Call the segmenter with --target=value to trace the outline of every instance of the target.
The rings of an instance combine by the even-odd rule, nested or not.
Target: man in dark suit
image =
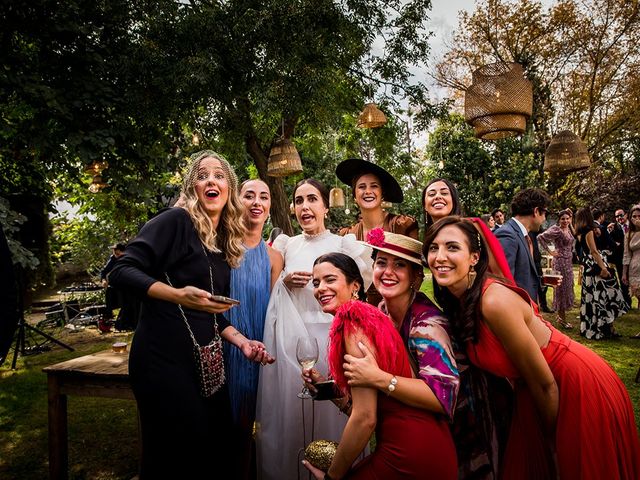
[[[542,189],[528,188],[517,193],[514,197],[511,204],[512,217],[501,227],[494,232],[502,246],[509,266],[517,285],[527,291],[533,300],[538,304],[539,298],[540,277],[534,261],[534,252],[533,241],[529,235],[531,231],[537,232],[546,220],[546,214],[551,202],[550,198]]]
[[[614,248],[614,243],[608,231],[607,226],[604,221],[605,217],[604,212],[597,208],[592,209],[592,213],[594,220],[594,224],[597,224],[598,230],[594,236],[597,249],[609,257]]]
[[[608,228],[613,245],[613,250],[612,254],[609,258],[610,262],[615,265],[618,276],[619,283],[625,300],[631,306],[631,297],[629,291],[629,286],[622,283],[623,262],[622,264],[624,249],[624,242],[625,234],[628,230],[627,214],[621,209],[617,209],[615,212],[615,222],[611,223]]]
[[[492,216],[495,222],[495,227],[491,230],[494,231],[501,227],[502,227],[505,222],[505,218],[504,213],[500,208],[496,208],[491,212],[491,216]]]

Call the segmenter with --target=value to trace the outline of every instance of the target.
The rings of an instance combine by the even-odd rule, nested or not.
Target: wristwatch
[[[396,386],[398,382],[397,378],[394,376],[393,376],[388,386],[387,385],[388,394],[389,394],[396,390]]]

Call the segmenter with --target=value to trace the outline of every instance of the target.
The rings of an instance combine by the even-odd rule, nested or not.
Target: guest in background
[[[528,234],[530,238],[533,249],[533,256],[536,269],[539,278],[542,279],[543,272],[542,265],[542,256],[538,244],[537,238],[539,233],[546,231],[541,226],[539,231],[532,231]],[[543,284],[541,280],[538,285],[538,298],[540,310],[546,313],[554,313],[554,310],[548,307],[547,296],[548,286]]]
[[[538,270],[535,264],[533,243],[528,233],[532,231],[537,232],[545,221],[548,208],[551,203],[549,196],[543,190],[532,188],[520,190],[513,198],[511,205],[512,218],[507,221],[503,226],[495,231],[495,235],[501,243],[511,271],[517,285],[527,291],[534,302],[538,303],[540,279]]]
[[[443,178],[435,178],[429,182],[422,192],[422,198],[425,226],[425,232],[436,221],[449,215],[460,215],[462,212],[457,189],[451,181]]]
[[[238,198],[236,176],[228,162],[216,152],[205,150],[192,155],[182,188],[185,206],[168,209],[148,221],[132,241],[109,275],[109,281],[118,288],[130,289],[143,298],[142,314],[132,342],[129,366],[130,381],[137,402],[142,438],[141,479],[197,478],[213,467],[233,462],[238,451],[237,435],[232,424],[228,390],[218,374],[223,367],[221,363],[199,371],[193,351],[209,344],[214,352],[218,334],[241,350],[247,359],[263,363],[274,362],[261,342],[248,339],[230,324],[223,315],[232,305],[213,300],[213,295],[229,295],[230,267],[237,267],[242,257],[245,231],[241,204]],[[203,388],[203,384],[211,386],[210,390]]]
[[[303,233],[293,237],[280,233],[272,246],[284,256],[284,271],[274,285],[267,310],[263,340],[269,351],[274,353],[278,359],[275,368],[263,369],[259,382],[257,414],[257,456],[259,476],[265,480],[295,479],[299,477],[300,464],[293,452],[302,447],[302,434],[313,430],[317,438],[338,441],[347,419],[337,414],[329,402],[301,402],[297,395],[303,385],[300,376],[301,369],[296,358],[296,343],[299,336],[316,338],[319,346],[327,345],[332,316],[323,312],[314,296],[311,282],[313,263],[318,256],[331,252],[343,252],[353,257],[365,274],[366,288],[371,283],[371,259],[370,250],[357,241],[354,235],[337,236],[325,228],[325,219],[329,209],[329,192],[322,183],[314,179],[307,179],[299,181],[293,192],[293,202],[296,217]],[[327,365],[326,356],[321,355],[316,365],[318,369],[326,371]],[[315,412],[312,416],[312,406]]]
[[[377,228],[381,228],[386,231],[404,235],[417,239],[419,232],[418,222],[410,216],[386,212],[382,207],[382,200],[395,203],[402,203],[404,199],[402,190],[394,177],[385,170],[374,163],[360,159],[353,158],[345,160],[336,167],[336,174],[339,179],[352,188],[353,197],[360,210],[360,220],[352,226],[340,229],[339,235],[354,234],[357,240],[364,241],[371,230]],[[367,292],[367,302],[375,306],[380,303],[381,297],[372,283]]]
[[[631,308],[631,299],[635,296],[638,302],[638,308],[640,308],[640,205],[634,205],[629,212],[630,218],[630,223],[624,239],[624,252],[623,263],[624,267],[622,281],[629,287],[630,299],[629,305]],[[633,337],[640,337],[640,334]]]
[[[596,246],[593,217],[589,208],[582,208],[575,213],[577,240],[581,247],[582,254],[581,263],[583,267],[580,314],[580,334],[588,339],[597,340],[621,336],[615,332],[614,321],[628,311],[629,307],[625,301],[615,278],[615,274],[610,270],[605,260]]]
[[[555,329],[539,315],[536,305],[524,290],[502,281],[487,273],[489,258],[493,253],[471,222],[457,217],[449,217],[438,222],[429,231],[423,247],[429,266],[443,294],[437,299],[464,342],[471,361],[482,368],[511,380],[516,393],[514,415],[500,477],[506,479],[569,479],[640,478],[640,446],[631,401],[623,383],[608,364],[592,351]]]
[[[631,296],[629,292],[629,286],[622,281],[623,277],[623,266],[624,244],[625,236],[629,229],[629,223],[626,212],[620,208],[615,211],[615,221],[609,224],[609,228],[608,228],[613,244],[613,252],[609,259],[615,266],[620,282],[621,291],[626,302],[631,306]]]
[[[456,453],[446,420],[440,414],[452,409],[450,388],[431,390],[434,385],[451,385],[449,375],[453,373],[448,362],[440,363],[440,355],[431,356],[437,362],[428,370],[434,378],[430,388],[421,380],[414,379],[410,359],[399,330],[403,328],[404,316],[395,322],[373,306],[357,300],[363,297],[362,278],[354,261],[346,255],[333,253],[319,257],[314,264],[313,279],[315,295],[324,312],[335,315],[329,339],[329,370],[340,390],[351,399],[350,415],[332,462],[326,473],[304,462],[317,479],[329,478],[370,479],[418,478],[457,479]],[[344,357],[363,357],[362,348],[366,349],[368,356],[382,371],[384,385],[366,386],[350,385],[351,374],[343,366]],[[385,263],[384,269],[394,269],[402,279],[403,294],[411,277],[409,263],[414,264],[413,251],[399,257],[379,250],[376,261],[381,275],[381,263]],[[450,361],[451,352],[446,331],[441,330],[441,323],[431,325],[436,336],[423,336],[423,341],[430,342]],[[376,434],[376,447],[374,452],[355,465],[355,460],[367,445],[374,430]],[[388,249],[385,244],[376,245],[386,250],[393,250],[393,240]],[[402,237],[386,233],[386,239]],[[399,400],[400,394],[412,401]],[[437,343],[442,339],[446,340],[444,344]],[[441,399],[436,394],[445,393]],[[421,269],[420,257],[416,258]]]
[[[562,276],[562,283],[554,288],[554,292],[553,307],[557,313],[556,322],[560,327],[570,329],[574,327],[566,319],[566,312],[572,308],[575,299],[574,290],[574,285],[573,266],[572,262],[575,240],[569,228],[572,219],[566,210],[559,211],[558,223],[537,236],[537,241],[541,249],[553,257],[553,269],[559,272]]]
[[[614,250],[614,243],[608,231],[604,212],[598,208],[594,208],[592,211],[592,215],[594,220],[594,224],[597,228],[595,239],[595,243],[600,253],[608,258]],[[604,262],[607,262],[606,258]]]
[[[265,317],[272,287],[283,269],[283,259],[281,253],[266,245],[262,237],[264,225],[269,215],[271,203],[270,190],[266,183],[258,179],[245,181],[241,184],[239,194],[240,200],[244,207],[243,217],[247,230],[243,240],[244,254],[239,266],[231,270],[230,296],[241,303],[228,311],[227,317],[231,325],[247,337],[262,341],[264,330]],[[254,362],[247,362],[241,351],[229,344],[224,344],[225,374],[228,387],[235,430],[239,435],[239,462],[236,468],[238,478],[247,479],[256,477],[253,435],[256,407],[260,365]]]
[[[491,231],[495,230],[496,226],[495,220],[491,214],[483,214],[482,216],[481,214],[481,219],[487,226]]]
[[[504,212],[499,208],[495,208],[491,213],[491,215],[495,222],[495,226],[494,230],[498,228],[502,227],[505,222],[505,217]]]
[[[113,317],[113,310],[122,306],[121,292],[108,283],[108,274],[112,271],[115,266],[116,262],[124,253],[126,246],[124,243],[116,243],[110,247],[112,252],[107,262],[100,272],[101,285],[105,290],[105,309],[104,316],[105,320],[111,320]]]

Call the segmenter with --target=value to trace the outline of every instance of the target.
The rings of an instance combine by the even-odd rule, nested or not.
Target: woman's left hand
[[[304,467],[305,466],[317,480],[323,480],[324,476],[325,476],[325,472],[319,469],[312,465],[307,461],[303,459],[302,463]]]
[[[358,342],[359,347],[364,356],[361,359],[348,354],[344,356],[345,364],[344,362],[343,367],[349,386],[354,387],[369,387],[376,388],[375,379],[379,376],[381,371],[374,356],[363,342]]]
[[[263,366],[267,364],[271,364],[275,362],[275,358],[268,353],[264,344],[256,340],[249,340],[240,345],[240,349],[246,358],[252,361],[261,363]]]

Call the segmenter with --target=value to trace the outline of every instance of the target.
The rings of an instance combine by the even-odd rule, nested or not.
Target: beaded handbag
[[[217,321],[217,315],[213,313],[214,321],[214,337],[209,344],[203,346],[199,345],[190,327],[181,304],[177,305],[192,340],[196,369],[198,375],[200,391],[201,395],[206,398],[210,397],[218,391],[225,383],[225,372],[223,358],[223,352],[222,339],[219,333]],[[209,270],[211,286],[211,291],[213,296],[213,279],[211,265],[209,265]],[[166,271],[165,276],[169,285],[173,286]]]

